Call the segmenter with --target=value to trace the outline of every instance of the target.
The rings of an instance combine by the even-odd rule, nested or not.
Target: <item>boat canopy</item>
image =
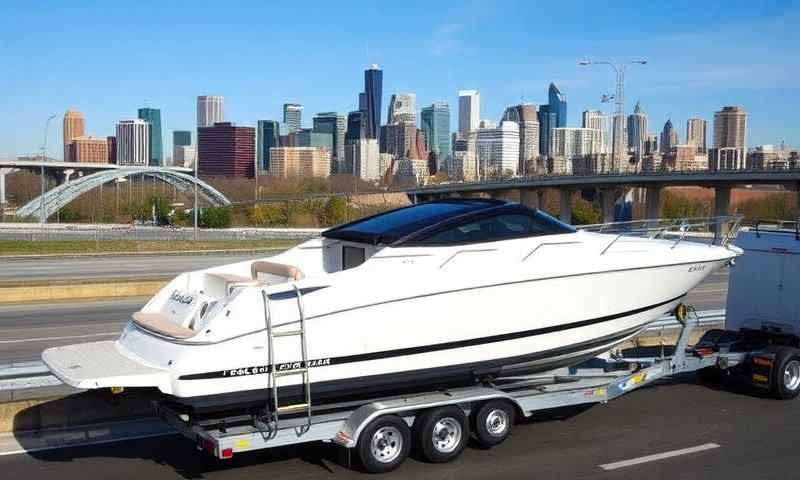
[[[413,205],[378,214],[333,228],[322,233],[325,238],[377,245],[382,244],[396,246],[468,244],[531,236],[575,232],[574,228],[539,211],[520,204],[488,199],[448,199]]]

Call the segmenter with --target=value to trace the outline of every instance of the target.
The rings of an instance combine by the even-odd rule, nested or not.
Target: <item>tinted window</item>
[[[342,270],[344,270],[356,267],[364,263],[365,259],[365,249],[356,247],[346,246],[342,246]]]
[[[479,210],[495,206],[496,204],[483,201],[459,201],[457,202],[438,202],[421,204],[399,209],[348,224],[323,232],[322,237],[374,243],[389,243],[411,233],[466,212]]]
[[[573,228],[537,211],[533,214],[521,213],[502,214],[471,221],[434,233],[410,243],[422,245],[451,245],[481,243],[514,238],[574,232]]]

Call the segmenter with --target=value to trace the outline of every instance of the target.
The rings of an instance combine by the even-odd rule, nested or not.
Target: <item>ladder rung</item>
[[[287,376],[292,375],[305,374],[308,372],[308,368],[297,368],[295,369],[290,369],[279,371],[277,371],[273,374],[277,377]]]
[[[304,331],[300,330],[291,330],[293,331],[277,332],[273,332],[273,337],[282,337],[293,336],[302,335]]]
[[[300,403],[298,404],[294,404],[282,406],[277,407],[277,413],[287,413],[299,411],[306,410],[310,409],[310,403]]]

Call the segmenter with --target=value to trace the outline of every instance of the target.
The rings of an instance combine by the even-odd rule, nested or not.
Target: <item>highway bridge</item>
[[[40,195],[16,210],[16,216],[40,218],[43,210],[45,219],[85,193],[108,183],[136,177],[150,177],[174,186],[179,191],[190,192],[197,183],[199,197],[208,204],[216,206],[229,205],[230,201],[220,192],[205,182],[194,177],[191,169],[182,167],[160,167],[119,165],[104,163],[87,163],[48,161],[16,160],[12,161],[0,161],[0,208],[6,204],[5,191],[6,176],[16,170],[27,170],[39,173],[43,170],[45,175],[54,180],[57,186],[45,192],[43,201]]]
[[[404,190],[412,202],[452,197],[489,196],[495,198],[512,199],[537,208],[543,201],[544,189],[558,189],[561,195],[560,218],[568,223],[571,218],[571,197],[576,191],[593,190],[600,194],[604,222],[614,222],[614,202],[630,188],[641,188],[645,190],[646,219],[660,219],[661,195],[663,188],[671,186],[696,186],[715,189],[715,217],[729,214],[731,189],[747,185],[779,185],[790,191],[800,191],[800,169],[782,170],[741,170],[713,171],[707,170],[641,173],[616,173],[589,175],[548,175],[473,182],[447,183],[425,186]]]

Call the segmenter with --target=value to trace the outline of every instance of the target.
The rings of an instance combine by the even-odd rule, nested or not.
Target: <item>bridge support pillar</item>
[[[616,192],[611,189],[604,189],[600,191],[600,199],[602,215],[602,223],[611,223],[615,221],[614,214],[614,204],[616,200]]]
[[[543,192],[538,190],[526,189],[522,189],[519,191],[520,197],[520,203],[529,207],[538,209],[542,208]]]
[[[566,223],[572,223],[572,197],[574,192],[568,189],[564,189],[560,191],[560,220]]]
[[[731,194],[731,187],[715,187],[714,210],[714,216],[716,217],[729,215]],[[725,222],[717,222],[715,226],[715,236],[719,237],[728,233],[728,229],[729,225]]]
[[[645,218],[648,220],[652,220],[659,219],[661,215],[661,187],[647,187],[645,195]]]

